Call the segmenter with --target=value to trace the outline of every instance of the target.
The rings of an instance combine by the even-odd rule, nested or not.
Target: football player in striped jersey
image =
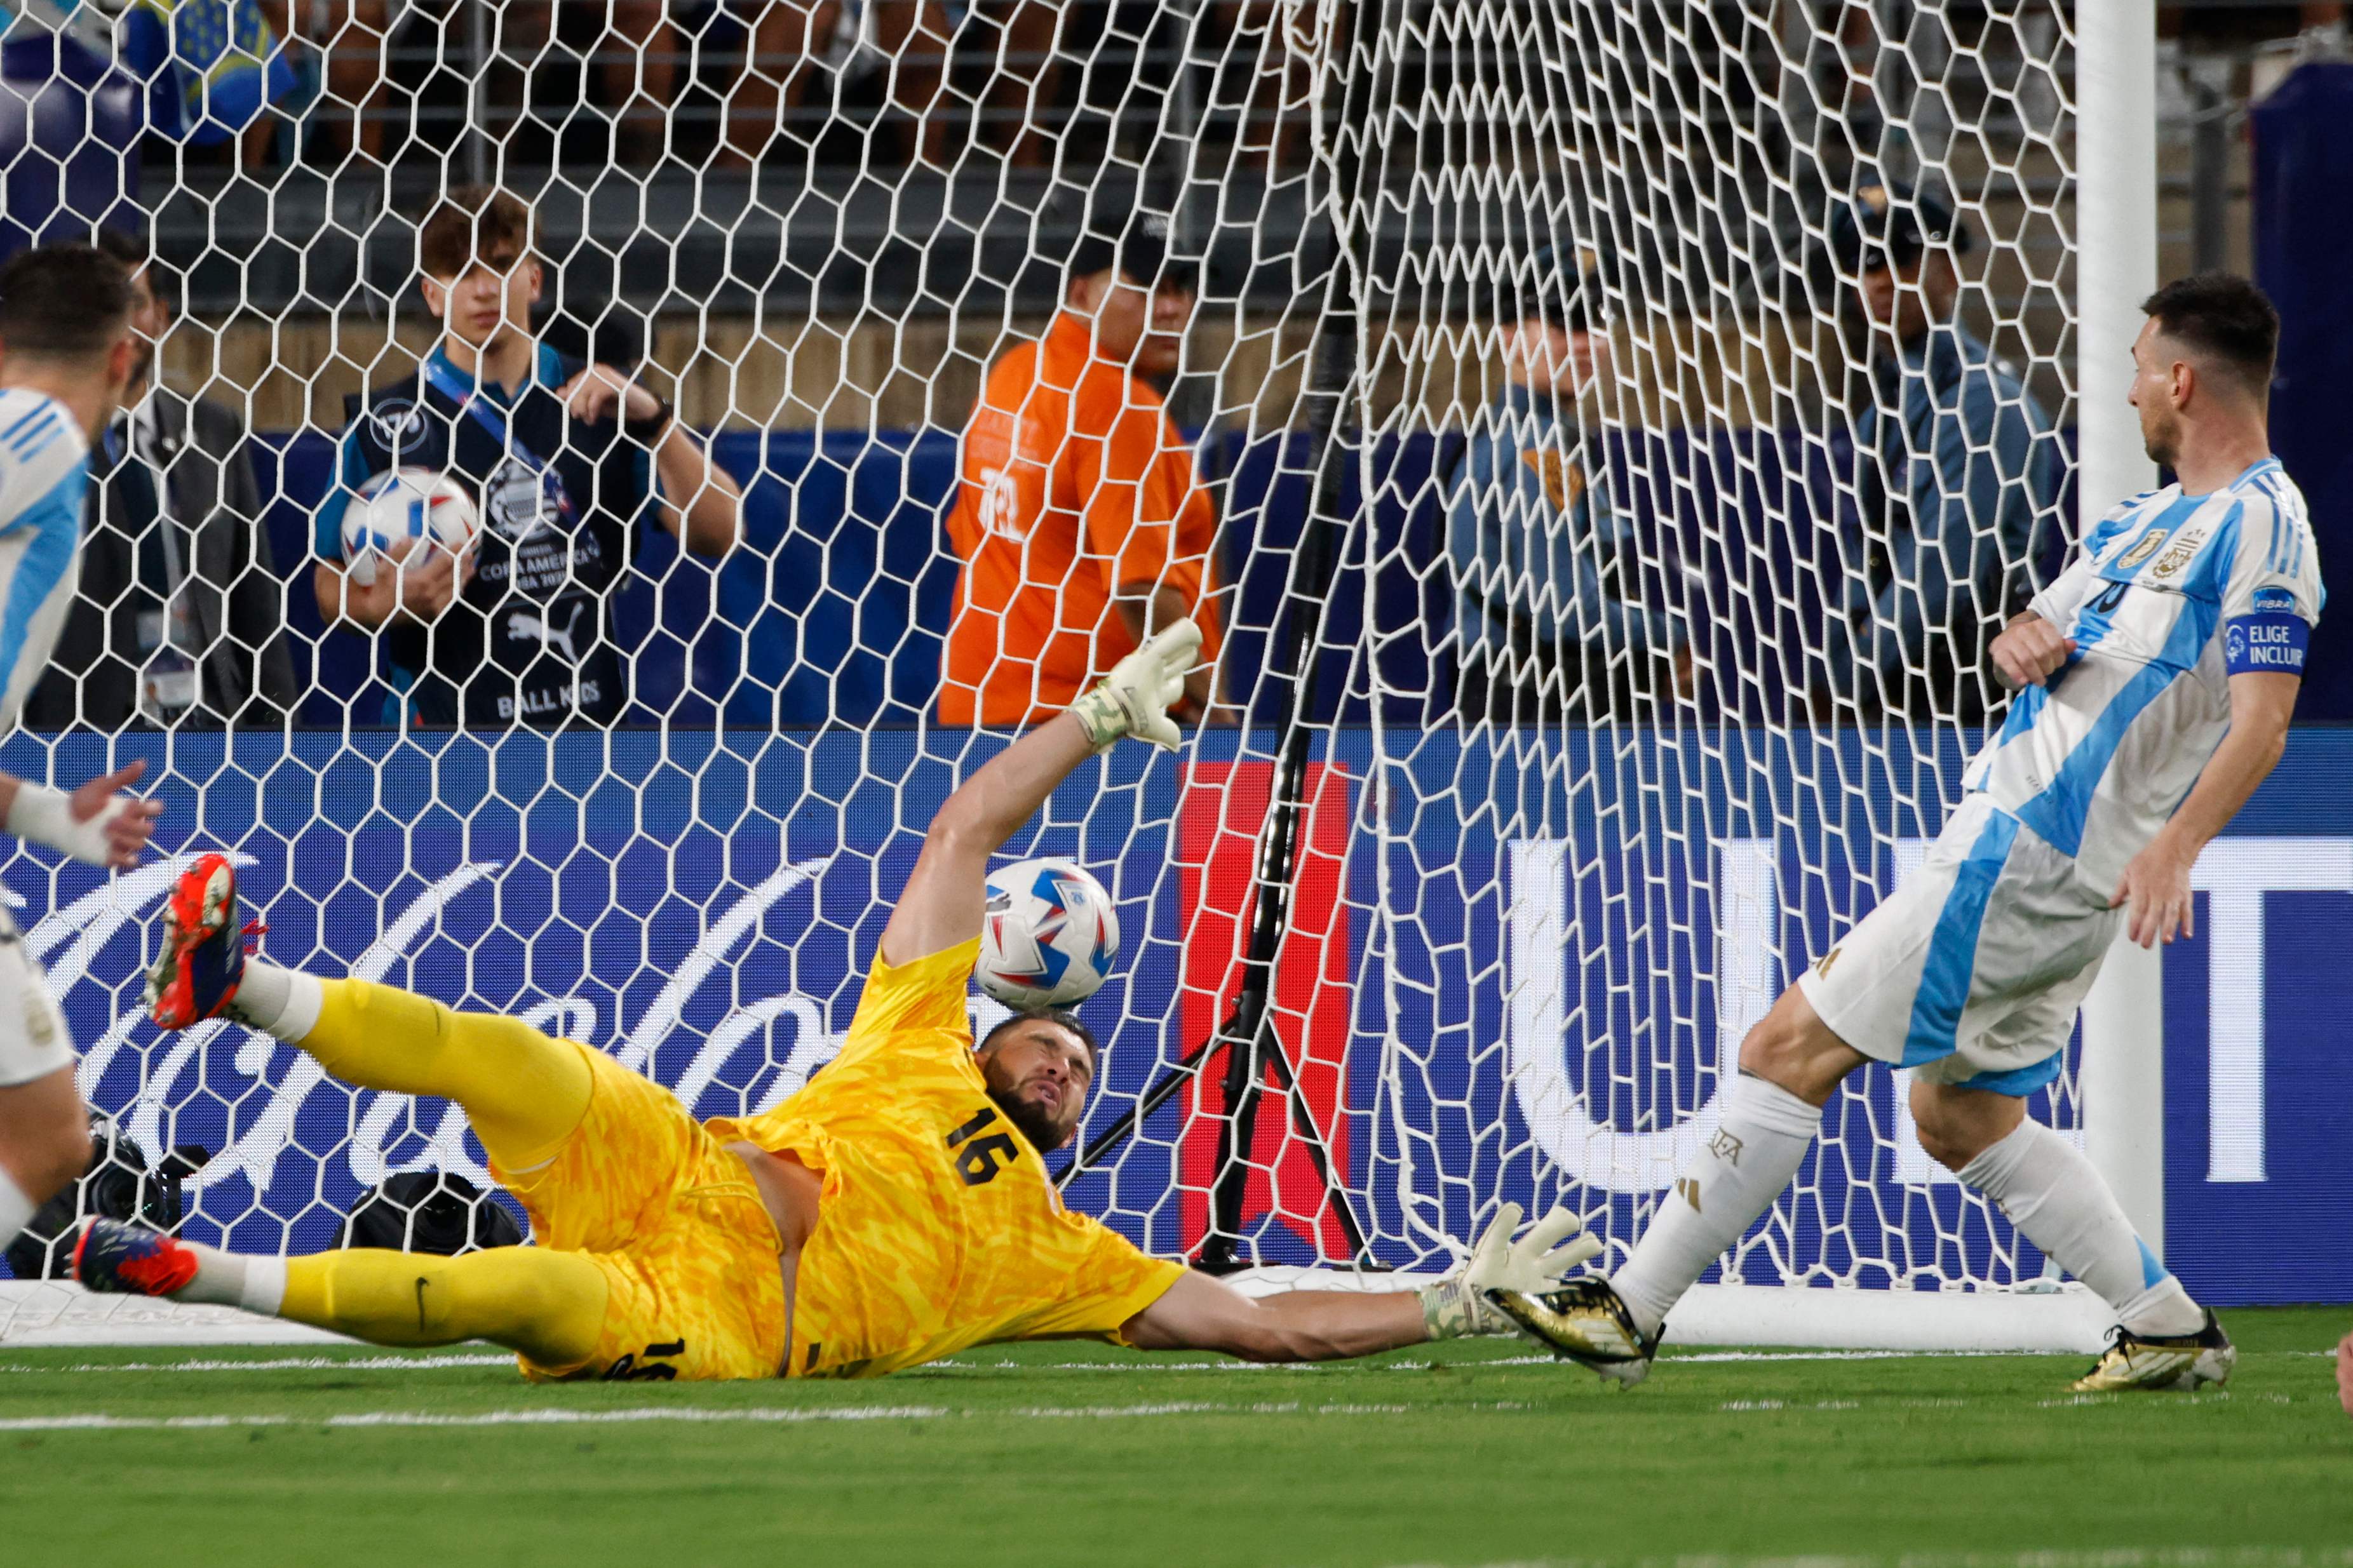
[[[2072,1142],[2025,1116],[2025,1098],[2056,1079],[2079,1005],[2119,931],[2147,948],[2189,930],[2192,865],[2281,757],[2323,591],[2306,505],[2267,446],[2267,395],[2278,337],[2278,315],[2252,282],[2210,273],[2173,283],[2145,300],[2131,392],[2150,457],[2179,477],[2113,509],[2083,541],[2073,563],[1992,643],[1993,662],[2016,695],[1966,776],[1967,794],[1919,870],[1806,971],[1748,1036],[1719,1096],[1720,1129],[1666,1199],[1621,1270],[1505,1303],[1515,1318],[1567,1355],[1628,1384],[1645,1374],[1672,1307],[1789,1184],[1820,1128],[1821,1108],[1846,1075],[1873,1060],[1912,1070],[1911,1106],[1925,1150],[1995,1203],[2027,1237],[2116,1310],[2111,1343],[2077,1390],[2188,1389],[2225,1382],[2236,1359],[2228,1337],[2138,1237],[2098,1171]]]
[[[81,519],[92,444],[113,417],[133,371],[132,284],[122,266],[88,245],[53,245],[25,251],[0,268],[0,738],[15,729],[26,698],[47,666],[79,578]],[[81,1174],[90,1155],[87,1122],[74,1080],[75,1055],[61,1015],[11,917],[0,907],[0,1247],[15,1237],[42,1204]],[[68,792],[0,773],[0,823],[9,834],[92,864],[122,868],[138,861],[159,806],[120,793],[139,779],[144,763],[134,763]]]

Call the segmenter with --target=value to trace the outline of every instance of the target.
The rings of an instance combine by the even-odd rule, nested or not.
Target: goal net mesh
[[[1076,239],[1108,209],[1165,211],[1176,253],[1207,259],[1171,410],[1215,507],[1223,690],[1249,722],[1090,763],[1007,854],[1075,854],[1115,891],[1127,946],[1088,1016],[1109,1046],[1091,1132],[1176,1084],[1065,1191],[1155,1253],[1192,1254],[1225,1233],[1244,1262],[1440,1271],[1500,1201],[1575,1206],[1621,1259],[1680,1168],[1712,1135],[1718,1076],[1776,994],[1915,862],[1957,798],[1960,763],[1989,705],[1978,640],[2060,548],[2057,430],[2072,424],[2070,24],[2052,3],[1109,3],[511,6],[306,3],[177,9],[159,53],[149,7],[77,10],[59,35],[92,68],[20,81],[14,41],[0,132],[16,237],[83,235],[95,216],[142,237],[176,287],[161,380],[234,416],[227,444],[195,421],[153,450],[202,579],[201,689],[264,690],[273,657],[294,683],[284,718],[125,711],[90,664],[5,745],[7,768],[67,785],[144,757],[172,854],[232,852],[272,960],[520,1016],[643,1068],[705,1117],[776,1104],[832,1054],[931,813],[1005,738],[940,724],[934,705],[958,563],[942,527],[986,367],[1050,325]],[[630,700],[610,723],[437,729],[406,720],[390,652],[315,596],[316,517],[341,515],[350,399],[413,383],[438,329],[417,290],[417,224],[447,187],[490,181],[533,204],[547,279],[536,318],[554,348],[640,374],[744,489],[741,542],[715,560],[641,517],[600,617]],[[11,842],[5,880],[81,1051],[81,1089],[117,1122],[115,1188],[174,1183],[187,1235],[248,1250],[314,1251],[398,1172],[490,1178],[457,1110],[339,1085],[298,1053],[233,1026],[158,1033],[139,997],[171,861],[111,879]],[[1873,1070],[1841,1089],[1797,1185],[1729,1258],[1725,1278],[1758,1284],[2004,1289],[2042,1279],[2043,1261],[1920,1152],[1895,1075]],[[1873,334],[1844,209],[1931,232],[1930,274],[1897,307],[1944,314],[1932,257],[1957,251],[1948,331],[1918,364]],[[1246,976],[1270,802],[1295,799],[1298,851],[1270,1001],[1279,1048],[1239,1072],[1217,1041]],[[146,671],[132,614],[157,517],[93,531],[83,593],[122,673]],[[1938,451],[1918,403],[1980,386],[2028,442],[1985,430]],[[2030,1113],[2074,1128],[2073,1059]],[[1299,771],[1282,765],[1290,712],[1310,740]]]

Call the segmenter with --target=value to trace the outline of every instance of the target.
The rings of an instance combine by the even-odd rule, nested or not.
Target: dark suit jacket
[[[286,639],[284,588],[260,521],[262,507],[241,420],[225,405],[161,389],[156,397],[158,454],[195,540],[188,591],[203,647],[201,702],[183,722],[278,725],[299,700]],[[128,513],[118,468],[102,447],[92,455],[92,483],[85,512],[80,583],[47,673],[28,700],[23,721],[29,728],[63,729],[79,722],[107,731],[124,728],[138,718],[138,647],[135,541],[120,521]]]

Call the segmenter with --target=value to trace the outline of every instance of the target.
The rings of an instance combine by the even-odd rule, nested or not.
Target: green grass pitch
[[[986,1349],[916,1373],[866,1384],[527,1385],[483,1352],[53,1350],[0,1353],[0,1562],[28,1563],[765,1563],[1456,1565],[1818,1558],[2051,1568],[2353,1565],[2353,1424],[2338,1407],[2327,1352],[2353,1310],[2290,1310],[2229,1314],[2243,1359],[2227,1394],[2077,1400],[2064,1389],[2085,1358],[1876,1356],[1699,1351],[1670,1355],[1641,1390],[1612,1394],[1588,1374],[1494,1342],[1303,1370],[1134,1355],[1077,1343]]]

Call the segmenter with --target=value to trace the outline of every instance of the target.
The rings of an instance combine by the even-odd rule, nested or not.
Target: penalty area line
[[[1115,1420],[1193,1415],[1302,1415],[1349,1417],[1411,1415],[1421,1407],[1402,1404],[1311,1404],[1296,1401],[1242,1404],[1186,1401],[1119,1405],[1055,1406],[983,1410],[935,1405],[849,1406],[833,1408],[649,1406],[608,1410],[551,1408],[463,1413],[381,1410],[301,1416],[277,1414],[150,1416],[98,1413],[0,1418],[0,1433],[144,1430],[190,1430],[255,1427],[349,1428],[424,1428],[632,1425],[650,1422],[766,1425],[955,1418],[1060,1420]],[[1469,1408],[1517,1409],[1525,1407],[1512,1402],[1495,1402]]]

